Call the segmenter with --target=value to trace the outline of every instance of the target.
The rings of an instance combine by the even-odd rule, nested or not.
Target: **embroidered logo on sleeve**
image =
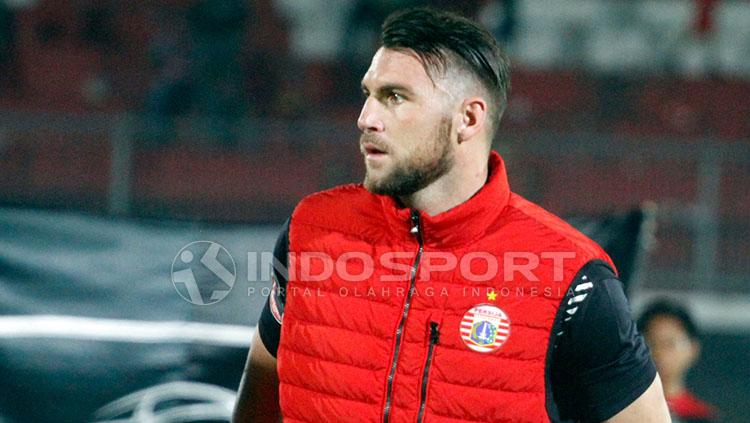
[[[283,315],[283,303],[280,298],[280,290],[279,285],[277,279],[275,275],[273,275],[272,278],[273,283],[269,299],[269,306],[271,313],[277,322],[280,324],[282,323]]]
[[[510,320],[504,311],[494,305],[486,304],[482,304],[473,307],[467,311],[464,315],[460,325],[460,331],[461,337],[465,344],[472,350],[483,353],[489,353],[497,350],[506,342],[510,335]]]

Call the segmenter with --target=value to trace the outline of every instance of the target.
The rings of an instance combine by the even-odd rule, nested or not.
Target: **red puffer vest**
[[[484,187],[468,201],[435,217],[399,207],[391,197],[374,195],[359,185],[347,185],[304,198],[292,215],[289,237],[289,276],[278,357],[280,403],[285,422],[419,422],[547,422],[545,368],[551,329],[562,298],[578,270],[590,260],[601,259],[613,266],[605,251],[563,221],[510,191],[502,158],[494,151],[490,158],[490,177]]]

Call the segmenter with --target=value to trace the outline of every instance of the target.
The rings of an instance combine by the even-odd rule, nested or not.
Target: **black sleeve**
[[[656,369],[645,341],[634,324],[622,284],[606,264],[598,260],[586,265],[579,273],[571,285],[557,315],[552,337],[551,381],[554,401],[559,410],[561,418],[587,422],[600,422],[613,416],[637,399],[652,383],[656,375]]]
[[[289,230],[289,220],[287,220],[284,225],[276,241],[274,252],[275,265],[271,273],[273,281],[272,288],[265,305],[261,313],[257,327],[261,340],[268,351],[276,358],[281,332],[281,324],[285,301],[285,294],[288,277],[287,266],[288,266]]]

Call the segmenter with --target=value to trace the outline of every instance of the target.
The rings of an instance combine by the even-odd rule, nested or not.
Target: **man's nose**
[[[371,97],[368,97],[365,101],[357,121],[358,127],[362,132],[382,132],[384,129],[384,125],[382,120],[379,116],[378,105],[379,103]]]

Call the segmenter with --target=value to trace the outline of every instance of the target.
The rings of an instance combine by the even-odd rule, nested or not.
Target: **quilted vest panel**
[[[508,190],[504,166],[498,154],[492,153],[488,183],[468,202],[435,217],[399,207],[392,198],[371,194],[359,185],[348,185],[313,195],[300,202],[291,219],[289,246],[289,277],[278,357],[281,408],[285,421],[430,422],[465,420],[483,422],[549,422],[545,406],[545,367],[550,332],[559,306],[574,275],[590,260],[601,259],[613,266],[602,249],[561,220]]]

